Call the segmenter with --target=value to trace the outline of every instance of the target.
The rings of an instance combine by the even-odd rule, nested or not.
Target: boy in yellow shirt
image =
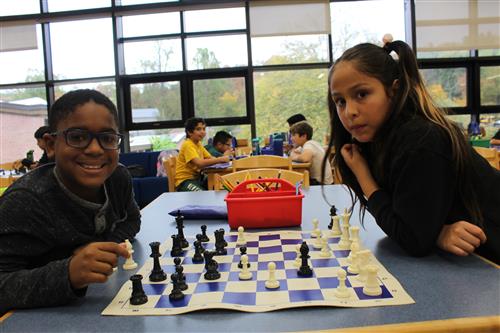
[[[206,150],[202,143],[202,141],[206,134],[206,125],[204,119],[194,117],[187,120],[185,124],[186,138],[180,149],[179,154],[177,158],[175,184],[177,191],[200,191],[207,190],[206,181],[203,180],[200,172],[202,168],[219,163],[229,162],[231,152],[229,149],[224,156],[215,158]]]

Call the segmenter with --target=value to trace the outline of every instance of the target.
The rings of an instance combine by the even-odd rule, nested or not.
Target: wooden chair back
[[[286,180],[295,185],[298,181],[302,181],[302,188],[309,188],[310,184],[309,173],[306,169],[303,173],[290,170],[282,169],[258,168],[260,169],[253,169],[243,170],[227,174],[220,177],[216,176],[215,185],[215,190],[220,190],[224,189],[221,182],[220,178],[227,182],[233,186],[235,186],[248,179],[255,179],[278,178]]]
[[[497,169],[500,169],[500,152],[499,152],[494,148],[488,148],[476,146],[472,147],[494,167]]]
[[[169,193],[170,192],[174,192],[176,191],[175,184],[176,166],[177,158],[176,156],[168,156],[162,159],[163,166],[167,174],[168,186]]]
[[[255,156],[251,156],[244,158],[233,160],[232,165],[233,173],[240,170],[255,169],[264,168],[285,169],[292,170],[292,162],[289,158],[271,155],[259,155]]]

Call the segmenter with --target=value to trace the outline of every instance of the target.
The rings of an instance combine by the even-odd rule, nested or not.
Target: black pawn
[[[194,244],[195,252],[192,258],[192,262],[195,263],[200,263],[204,261],[201,250],[202,248],[201,242],[197,240],[193,242],[195,243]]]
[[[187,288],[187,284],[185,288],[182,285],[183,282],[185,285],[186,278],[184,274],[183,273],[183,268],[181,264],[181,259],[177,257],[173,259],[175,260],[174,261],[175,269],[178,276],[178,280],[181,290],[186,290]],[[180,270],[178,269],[180,266]]]
[[[203,242],[203,236],[201,234],[198,234],[197,233],[196,238],[200,245],[200,253],[202,253],[205,251],[205,247],[204,249],[202,242]]]
[[[130,299],[130,304],[135,305],[140,305],[145,303],[149,300],[143,289],[141,281],[143,277],[139,274],[135,274],[130,277],[130,279],[132,282],[132,293]]]
[[[160,243],[158,242],[152,242],[149,244],[152,252],[150,256],[151,257],[153,258],[153,268],[150,275],[149,276],[149,280],[153,282],[157,282],[166,280],[167,276],[166,274],[161,267],[159,260],[161,256],[159,249]]]
[[[330,209],[330,223],[328,225],[328,229],[330,229],[331,230],[333,226],[333,221],[332,217],[337,215],[337,210],[335,206],[333,204],[332,207]]]
[[[178,235],[173,234],[175,235],[171,235],[172,241],[172,248],[170,253],[172,257],[179,256],[181,255],[183,251],[181,245]]]
[[[202,225],[201,227],[202,235],[201,241],[204,242],[209,242],[209,238],[206,233],[207,229],[207,226],[206,225]]]
[[[178,230],[178,235],[181,247],[184,248],[189,247],[189,244],[186,239],[183,232],[184,226],[183,221],[184,223],[184,216],[180,214],[180,210],[178,210],[177,215],[175,219],[176,223],[176,227]]]
[[[241,261],[241,257],[244,255],[246,255],[247,249],[247,247],[246,246],[242,246],[238,249],[240,249],[240,260],[238,266],[238,268],[242,269],[243,267],[243,265]],[[250,262],[248,262],[247,265],[247,267],[250,267]]]
[[[312,276],[313,273],[311,268],[309,267],[308,262],[308,258],[310,258],[309,254],[308,256],[309,250],[308,245],[304,242],[303,242],[300,248],[301,258],[301,265],[298,271],[298,275],[304,277],[308,277]]]
[[[222,228],[219,229],[220,236],[220,240],[224,247],[228,246],[228,244],[224,238],[225,230]]]
[[[179,282],[177,274],[172,274],[171,277],[171,279],[173,287],[171,292],[169,295],[169,299],[172,300],[178,300],[183,299],[185,295],[179,287]]]

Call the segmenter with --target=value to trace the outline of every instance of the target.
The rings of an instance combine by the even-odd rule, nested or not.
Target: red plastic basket
[[[232,192],[228,193],[225,199],[227,205],[229,226],[234,229],[240,226],[247,228],[267,228],[297,226],[301,225],[302,215],[302,200],[304,196],[300,190],[296,193],[295,187],[289,182],[285,180],[276,178],[268,178],[264,179],[255,179],[245,181],[236,186]],[[252,191],[250,184],[258,184],[269,184],[269,191],[260,192]]]

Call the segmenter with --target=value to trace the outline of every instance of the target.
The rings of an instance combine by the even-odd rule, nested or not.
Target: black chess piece
[[[309,254],[308,256],[309,250],[307,243],[304,241],[301,246],[300,248],[301,258],[301,265],[298,271],[298,275],[304,277],[308,277],[312,276],[313,273],[311,268],[309,267],[308,262],[308,258],[310,258]]]
[[[178,286],[180,290],[184,290],[188,289],[188,287],[186,283],[186,278],[184,274],[183,273],[183,267],[181,264],[181,259],[177,257],[175,258],[174,259],[175,269],[177,277],[178,282]]]
[[[214,280],[219,279],[221,275],[220,274],[217,270],[218,266],[218,263],[212,258],[215,254],[215,252],[211,251],[205,251],[203,255],[204,255],[205,261],[205,267],[206,271],[203,277],[207,280]]]
[[[169,299],[172,300],[179,300],[183,299],[185,295],[179,287],[179,280],[177,274],[171,274],[171,278],[172,284],[173,287],[171,292],[169,295]]]
[[[180,210],[178,210],[177,215],[175,218],[176,223],[176,227],[178,230],[178,237],[180,242],[181,248],[184,248],[189,247],[189,244],[186,239],[183,232],[184,226],[183,221],[184,223],[184,216],[180,214]]]
[[[199,242],[200,246],[200,252],[201,254],[205,251],[205,247],[204,249],[202,242],[203,244],[203,236],[201,234],[197,234],[196,236],[196,240]]]
[[[196,240],[194,243],[195,252],[192,258],[192,262],[195,263],[200,263],[204,261],[204,257],[203,259],[201,248],[202,250],[202,246],[200,241]]]
[[[173,234],[175,235],[171,235],[172,241],[172,248],[170,253],[172,257],[180,256],[181,255],[183,251],[181,245],[178,235]]]
[[[328,225],[328,229],[330,229],[331,230],[333,226],[333,216],[336,216],[337,214],[337,210],[335,206],[333,204],[330,209],[330,223]]]
[[[202,235],[201,241],[204,242],[209,242],[209,238],[206,233],[207,227],[206,225],[202,225],[201,227]]]
[[[240,249],[240,258],[244,255],[246,255],[247,249],[247,247],[246,246],[242,246],[238,249]],[[243,267],[243,263],[242,265],[241,258],[238,264],[238,268],[242,269]],[[250,262],[248,262],[247,265],[247,267],[250,267]]]
[[[224,238],[225,230],[222,228],[219,229],[220,235],[220,241],[223,245],[224,247],[228,246],[228,244],[226,240]]]
[[[143,277],[139,274],[135,274],[130,277],[130,279],[132,282],[132,293],[130,299],[130,304],[134,305],[138,305],[145,304],[148,300],[148,298],[143,289],[141,281]]]
[[[225,246],[227,245],[227,241],[225,244],[225,242],[223,238],[223,233],[224,233],[223,229],[219,229],[214,232],[216,240],[215,244],[216,254],[217,255],[226,255],[227,253],[227,249],[226,251]]]
[[[152,242],[149,244],[152,252],[150,256],[151,257],[153,258],[153,268],[150,275],[149,276],[149,280],[153,282],[157,282],[166,280],[167,276],[166,274],[161,267],[159,260],[160,256],[161,258],[161,254],[159,251],[160,242]]]

